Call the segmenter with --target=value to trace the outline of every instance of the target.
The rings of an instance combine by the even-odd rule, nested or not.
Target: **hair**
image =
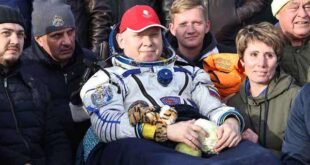
[[[237,52],[241,60],[242,58],[243,60],[245,50],[248,46],[249,43],[255,41],[259,41],[264,43],[267,45],[272,47],[277,57],[278,61],[281,59],[283,52],[284,44],[284,38],[282,33],[271,24],[267,22],[263,22],[258,24],[249,25],[241,29],[238,33],[236,37],[236,42]]]
[[[208,10],[206,6],[208,5],[206,1],[206,3],[203,2],[203,0],[174,0],[172,4],[171,8],[169,12],[170,18],[172,23],[174,19],[174,15],[190,9],[192,9],[198,6],[200,6],[202,8],[204,15],[205,19],[208,20]]]

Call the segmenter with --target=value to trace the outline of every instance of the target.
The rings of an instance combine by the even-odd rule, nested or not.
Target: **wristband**
[[[142,134],[145,139],[153,140],[154,138],[155,133],[156,129],[156,125],[152,125],[147,123],[143,123],[142,128]]]

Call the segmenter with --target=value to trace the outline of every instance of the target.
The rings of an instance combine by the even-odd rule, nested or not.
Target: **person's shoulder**
[[[241,105],[239,104],[243,102],[242,99],[241,94],[242,93],[238,92],[232,96],[228,98],[226,98],[227,101],[226,102],[228,106],[234,106]]]
[[[23,51],[21,56],[21,60],[34,60],[35,58],[33,50],[33,48],[34,47],[30,46],[24,50]]]
[[[300,90],[301,95],[304,95],[306,97],[310,97],[310,83],[309,82],[305,84],[304,85]]]
[[[95,53],[90,50],[86,48],[81,48],[84,56],[85,58],[90,60],[95,61],[98,59]]]

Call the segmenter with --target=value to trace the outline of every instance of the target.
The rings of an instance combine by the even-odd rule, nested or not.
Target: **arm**
[[[217,129],[218,142],[215,147],[215,151],[218,152],[222,150],[223,148],[236,146],[241,140],[241,136],[240,132],[244,129],[244,124],[243,117],[237,112],[235,108],[227,106],[221,102],[220,97],[216,90],[212,84],[209,75],[201,69],[196,69],[195,71],[193,83],[192,96],[193,101],[198,105],[201,114],[208,117],[212,121],[216,123],[216,124],[220,126],[218,130]]]
[[[309,98],[310,88],[309,84],[302,89],[300,94],[296,98],[291,110],[290,116],[288,121],[288,125],[285,133],[285,137],[284,142],[282,148],[282,160],[284,164],[310,164],[310,125],[310,113],[309,109],[310,105]]]
[[[91,50],[97,54],[99,54],[100,53],[101,45],[104,41],[108,41],[109,31],[110,33],[110,27],[112,23],[111,20],[111,9],[110,2],[105,0],[85,0],[86,4],[87,4],[86,9],[88,11],[90,19],[90,32]]]
[[[83,87],[80,94],[85,108],[89,114],[91,119],[92,126],[94,129],[94,131],[103,142],[107,142],[114,141],[121,138],[130,137],[137,137],[135,131],[134,127],[130,125],[127,110],[124,109],[124,105],[123,101],[125,97],[126,93],[126,86],[113,75],[105,71],[100,70],[91,77]]]

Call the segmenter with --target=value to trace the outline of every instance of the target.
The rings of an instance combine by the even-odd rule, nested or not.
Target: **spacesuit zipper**
[[[25,146],[30,153],[30,150],[31,152],[30,147],[28,143],[25,138],[24,138],[20,129],[19,126],[16,116],[15,112],[15,108],[14,107],[10,96],[7,88],[8,86],[7,82],[7,78],[3,78],[5,79],[3,80],[5,92],[8,99],[10,105],[10,109],[11,109],[14,121],[16,128],[17,134],[20,135],[22,140],[25,145]]]
[[[135,80],[139,87],[141,92],[142,92],[143,96],[147,98],[152,104],[152,105],[156,107],[160,107],[154,99],[154,98],[151,97],[147,92],[144,87],[142,83],[139,79],[139,78],[134,75],[132,75],[133,79]]]

